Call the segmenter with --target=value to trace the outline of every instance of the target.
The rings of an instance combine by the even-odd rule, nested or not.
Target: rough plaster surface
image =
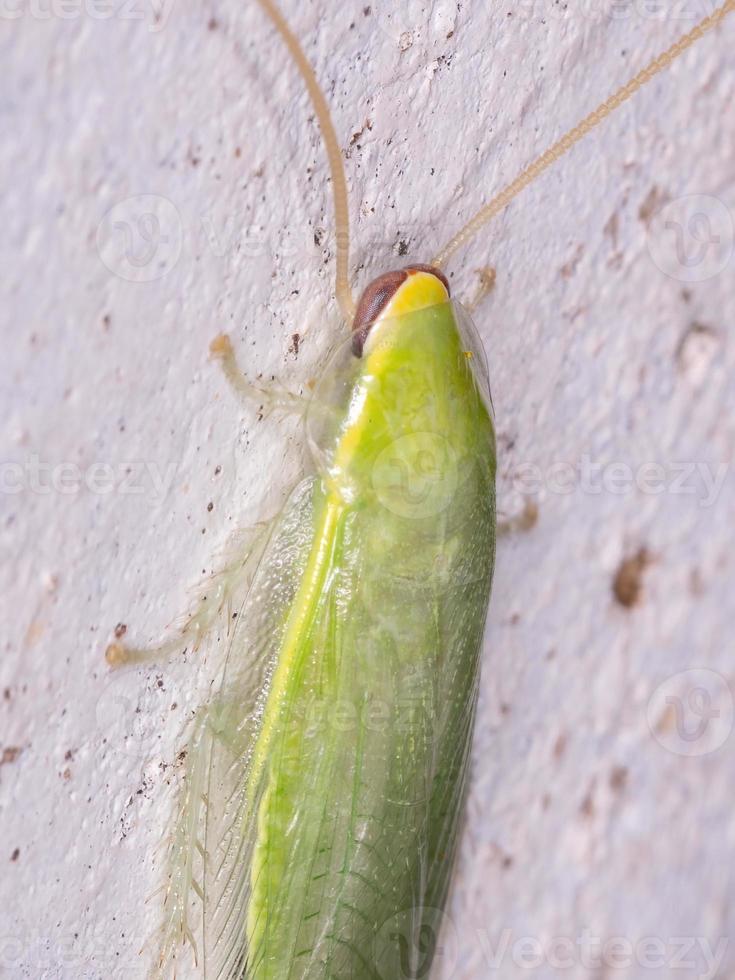
[[[109,4],[20,0],[2,4],[2,285],[2,658],[0,662],[0,976],[142,979],[150,955],[137,952],[157,921],[156,901],[144,902],[161,882],[160,843],[177,769],[177,753],[203,677],[195,660],[109,676],[101,654],[117,622],[136,640],[153,641],[182,610],[234,530],[275,512],[303,462],[298,425],[241,411],[206,356],[210,338],[228,329],[247,370],[303,389],[340,329],[332,294],[331,227],[323,156],[301,85],[255,4],[229,1]],[[531,532],[501,541],[488,627],[467,825],[436,974],[437,978],[735,977],[733,692],[735,367],[733,278],[735,18],[699,45],[520,199],[450,266],[457,294],[471,293],[479,264],[497,266],[497,288],[475,317],[488,353],[499,432],[501,509],[514,514],[528,494],[539,504],[539,522]],[[345,155],[355,225],[357,284],[404,259],[425,261],[491,192],[706,10],[704,3],[623,4],[481,3],[284,2],[328,95]],[[641,551],[641,593],[633,606],[620,604],[612,588],[622,562]]]

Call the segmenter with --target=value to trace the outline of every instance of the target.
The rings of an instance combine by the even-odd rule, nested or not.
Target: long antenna
[[[285,44],[305,83],[316,115],[328,157],[331,174],[336,244],[336,263],[335,294],[343,316],[349,326],[354,318],[355,306],[349,283],[349,213],[347,187],[342,157],[329,109],[314,72],[297,40],[273,0],[257,0],[270,18]]]
[[[735,8],[735,0],[728,0],[667,50],[652,61],[628,82],[547,150],[529,166],[511,183],[481,208],[469,222],[450,240],[433,261],[433,265],[440,268],[489,221],[496,216],[527,186],[566,153],[580,140],[657,74],[668,66],[699,39],[725,19]]]

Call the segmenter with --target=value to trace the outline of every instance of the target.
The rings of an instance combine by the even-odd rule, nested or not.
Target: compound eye
[[[360,298],[353,323],[353,349],[356,356],[361,357],[365,342],[372,326],[385,311],[398,292],[415,274],[428,274],[439,280],[446,291],[447,298],[451,295],[448,281],[441,271],[429,265],[417,264],[386,273],[373,280],[367,287]]]
[[[373,280],[365,289],[358,304],[353,324],[353,349],[356,356],[361,357],[364,345],[372,325],[385,309],[399,288],[408,279],[408,274],[404,269],[386,273]]]

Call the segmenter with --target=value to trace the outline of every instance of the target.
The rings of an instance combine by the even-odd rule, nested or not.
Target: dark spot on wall
[[[120,639],[124,636],[127,630],[127,625],[119,621],[114,630],[114,634],[116,638]]]
[[[219,23],[215,17],[211,17],[208,22],[207,26],[209,31],[214,31],[218,29]]]
[[[363,135],[366,130],[371,131],[373,127],[372,122],[368,119],[366,119],[362,127],[357,131],[353,133],[350,139],[350,146],[357,144],[359,140]],[[358,144],[358,149],[360,148]]]
[[[589,818],[593,818],[595,811],[594,797],[595,783],[594,778],[587,793],[581,803],[579,809],[580,814],[584,817]]]
[[[523,531],[528,531],[535,527],[538,521],[539,512],[537,503],[529,498],[525,498],[523,510],[518,519],[518,530]]]
[[[637,553],[623,560],[613,580],[613,593],[617,602],[625,608],[632,608],[640,602],[642,596],[643,582],[643,575],[651,560],[647,548],[641,547]]]
[[[15,862],[18,860],[20,853],[20,849],[16,847],[13,851],[11,855],[10,860],[11,862]]]
[[[297,357],[299,353],[300,345],[301,338],[299,333],[292,334],[291,343],[287,352],[291,354],[295,357]]]
[[[622,792],[627,785],[629,772],[627,768],[622,766],[615,766],[611,771],[609,780],[610,788],[615,792]]]
[[[210,501],[207,506],[207,511],[210,512],[213,510],[214,506],[213,502],[211,501]]]
[[[553,755],[556,760],[560,760],[563,756],[565,752],[567,744],[567,737],[565,733],[561,733],[556,740],[553,749]]]
[[[9,746],[4,748],[1,756],[0,757],[0,766],[13,763],[21,753],[22,749],[17,746]]]
[[[691,595],[695,597],[700,597],[704,591],[704,584],[700,570],[696,567],[691,570],[689,576],[689,590]]]
[[[613,212],[603,228],[603,233],[610,238],[614,249],[617,249],[619,228],[619,218],[617,212]]]
[[[569,279],[573,276],[584,253],[584,246],[579,244],[574,253],[566,263],[560,268],[560,275],[565,279]]]
[[[507,852],[497,843],[492,843],[490,846],[491,858],[490,858],[493,863],[497,861],[504,870],[513,866],[514,860],[512,856]]]
[[[647,227],[651,220],[661,209],[669,199],[667,194],[654,185],[640,206],[639,211],[639,218]]]
[[[398,254],[401,256],[405,256],[408,252],[408,243],[404,240],[400,240],[398,247]]]

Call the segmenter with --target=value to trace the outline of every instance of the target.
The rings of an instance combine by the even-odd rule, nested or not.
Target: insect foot
[[[496,279],[496,271],[493,267],[487,266],[476,270],[479,279],[479,283],[475,293],[466,305],[469,313],[474,313],[476,310],[492,291],[495,285]]]
[[[105,651],[105,658],[109,666],[113,668],[121,666],[127,662],[127,650],[121,643],[113,642],[108,645]]]
[[[127,665],[159,662],[174,649],[175,643],[167,643],[155,648],[147,649],[135,649],[118,642],[111,642],[105,650],[105,659],[109,667],[116,669]]]
[[[216,358],[234,357],[231,342],[227,334],[221,333],[211,342],[209,350],[211,355]]]
[[[538,506],[536,502],[528,498],[526,498],[522,511],[514,516],[498,521],[497,528],[497,532],[498,536],[504,536],[518,532],[524,532],[532,530],[536,525],[538,521]]]

